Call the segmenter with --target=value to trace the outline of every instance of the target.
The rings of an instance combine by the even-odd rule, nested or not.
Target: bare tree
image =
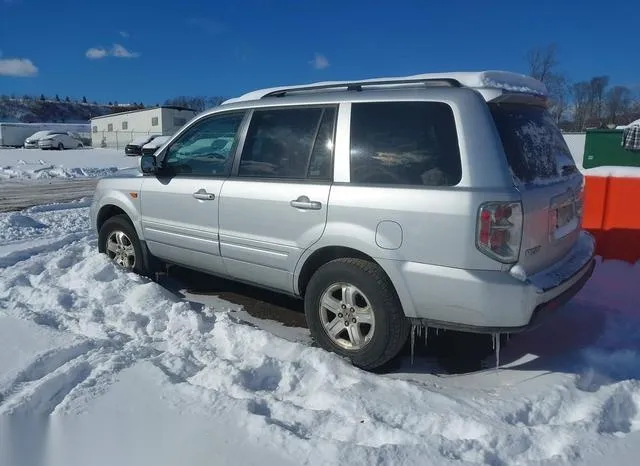
[[[590,89],[589,108],[590,106],[589,115],[590,120],[595,124],[601,124],[604,112],[604,107],[605,91],[609,81],[609,76],[597,76],[592,78],[589,83]]]
[[[563,76],[554,74],[549,79],[548,77],[546,85],[549,96],[549,110],[556,122],[559,123],[563,118],[567,112],[570,101],[570,87],[567,79]]]
[[[606,115],[609,122],[615,124],[622,123],[620,116],[621,117],[629,112],[632,101],[632,93],[630,89],[624,86],[615,86],[606,93],[605,102]]]
[[[558,64],[557,51],[557,47],[554,42],[545,46],[535,48],[529,51],[526,56],[529,70],[529,75],[545,84],[549,97],[549,109],[556,122],[559,122],[568,109],[570,91],[567,79],[561,74],[555,71]]]
[[[530,76],[541,81],[546,84],[546,80],[553,74],[554,70],[558,63],[557,56],[557,46],[554,42],[550,44],[533,49],[528,52],[526,58],[528,63]]]
[[[586,81],[574,83],[571,89],[573,97],[573,110],[575,126],[576,130],[580,131],[585,129],[586,122],[589,117],[590,108],[591,88],[590,82]]]

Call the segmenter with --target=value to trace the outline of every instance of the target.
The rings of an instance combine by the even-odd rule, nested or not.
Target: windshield
[[[30,140],[34,139],[38,139],[43,137],[51,133],[50,131],[39,131],[29,136],[28,140],[29,138]]]
[[[531,182],[537,180],[550,180],[563,178],[577,171],[573,158],[561,132],[546,109],[537,106],[518,104],[490,104],[491,112],[502,141],[509,164],[515,176],[522,182]]]

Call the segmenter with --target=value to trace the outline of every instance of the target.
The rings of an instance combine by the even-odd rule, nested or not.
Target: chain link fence
[[[147,137],[151,135],[164,135],[159,131],[121,131],[98,131],[91,133],[92,146],[95,147],[101,148],[124,149],[125,146],[136,139]]]

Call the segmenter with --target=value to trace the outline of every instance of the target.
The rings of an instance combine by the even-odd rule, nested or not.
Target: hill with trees
[[[40,122],[63,123],[87,123],[90,118],[112,113],[144,108],[143,104],[119,104],[115,102],[110,102],[106,104],[89,103],[85,97],[79,100],[73,100],[68,96],[63,98],[59,96],[47,97],[43,95],[36,97],[27,95],[20,97],[4,95],[0,95],[0,122],[13,122],[36,123]]]

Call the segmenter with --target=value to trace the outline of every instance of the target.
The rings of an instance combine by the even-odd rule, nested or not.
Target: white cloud
[[[119,31],[119,35],[124,38],[129,38],[130,36],[128,32],[124,31]]]
[[[140,56],[140,54],[136,52],[132,52],[128,50],[120,44],[113,44],[112,49],[107,49],[103,47],[96,47],[90,48],[85,52],[85,56],[90,59],[101,59],[106,57],[111,56],[119,58],[136,58]]]
[[[27,77],[32,77],[38,75],[38,68],[28,59],[9,58],[5,59],[0,59],[0,76]]]
[[[103,58],[108,55],[108,51],[105,49],[101,47],[97,48],[90,48],[85,52],[85,56],[90,59],[99,59]]]
[[[320,70],[324,69],[330,66],[329,60],[323,55],[321,54],[316,53],[314,59],[309,62],[314,69]]]
[[[114,57],[127,58],[135,58],[139,57],[140,54],[136,52],[132,52],[128,50],[123,46],[119,44],[114,44],[111,53]]]

